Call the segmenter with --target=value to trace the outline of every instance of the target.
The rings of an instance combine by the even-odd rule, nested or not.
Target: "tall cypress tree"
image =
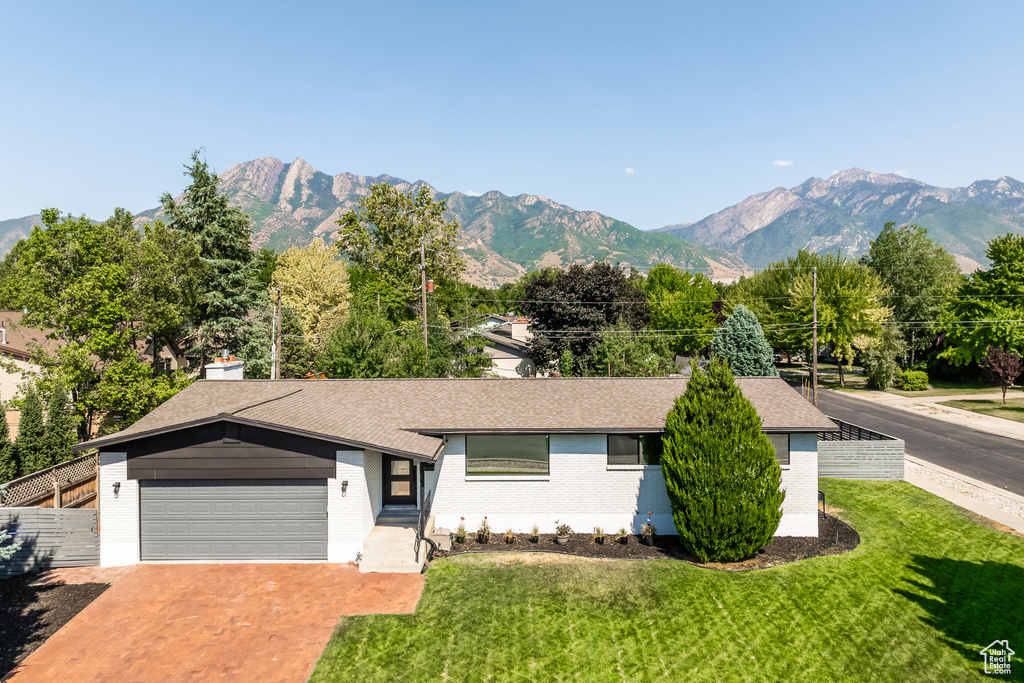
[[[72,448],[76,441],[76,423],[73,415],[68,406],[68,395],[63,385],[58,382],[54,386],[48,403],[45,430],[45,435],[50,466],[73,458]]]
[[[6,404],[0,403],[0,483],[6,482],[18,477],[20,469],[15,448],[10,439],[10,432],[6,417],[7,408]]]
[[[761,431],[761,420],[750,402],[741,392],[724,360],[715,357],[706,371],[695,368],[683,395],[677,398],[667,417],[661,462],[676,529],[683,547],[701,561],[738,561],[753,556],[771,541],[781,519],[781,507],[785,494],[780,490],[781,472],[771,442]]]
[[[257,284],[254,256],[250,246],[250,217],[238,207],[229,207],[227,197],[217,192],[219,179],[210,169],[198,150],[193,153],[185,174],[193,179],[179,205],[168,193],[163,195],[162,202],[172,228],[190,236],[199,248],[201,259],[205,267],[199,283],[199,303],[194,326],[198,331],[198,337],[189,350],[189,355],[204,363],[222,349],[236,351],[250,310],[258,306],[261,291]]]
[[[741,304],[736,306],[723,325],[715,330],[712,346],[714,353],[726,359],[734,376],[779,376],[773,357],[773,350],[766,339],[762,328],[755,314]]]
[[[34,385],[30,383],[21,406],[21,413],[15,446],[20,464],[20,471],[21,475],[29,474],[50,466],[50,461],[43,417],[43,408],[41,399]]]

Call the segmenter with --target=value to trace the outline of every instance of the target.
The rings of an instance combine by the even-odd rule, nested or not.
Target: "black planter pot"
[[[605,539],[604,539],[603,535],[602,537],[595,537],[595,543],[599,544],[603,544]]]
[[[648,536],[642,536],[641,539],[644,544],[648,546],[654,546],[654,538],[652,534]]]
[[[569,540],[569,536],[555,536],[555,543],[561,546],[565,546]]]
[[[489,540],[489,534],[478,534],[477,537],[477,542],[481,544],[487,544]]]

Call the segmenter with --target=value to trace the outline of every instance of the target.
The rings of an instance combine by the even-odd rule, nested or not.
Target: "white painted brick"
[[[366,474],[373,471],[374,455],[379,473],[379,453],[361,451],[337,451],[337,469],[335,479],[327,479],[328,511],[328,562],[353,562],[363,547],[363,542],[371,529],[375,518],[372,501],[374,495]],[[348,484],[343,494],[343,484],[346,480]]]
[[[653,523],[663,533],[673,533],[674,525],[660,467],[639,467],[632,469],[616,469],[607,467],[606,438],[604,434],[554,435],[550,437],[549,476],[528,480],[472,480],[465,476],[465,439],[460,436],[451,437],[435,467],[426,477],[426,487],[434,492],[433,511],[436,526],[456,529],[463,516],[468,530],[476,530],[486,514],[493,532],[501,532],[510,527],[518,533],[527,532],[536,524],[544,534],[553,532],[556,520],[570,524],[576,532],[590,532],[596,525],[612,533],[623,527],[637,533],[650,510]],[[791,464],[783,473],[783,487],[787,489],[783,519],[777,535],[816,535],[817,477],[817,435],[793,434],[791,441]]]
[[[98,481],[99,497],[100,553],[100,566],[119,566],[138,564],[140,557],[139,484],[138,480],[129,480],[127,476],[127,454],[101,452],[99,456],[100,467]],[[114,482],[120,482],[118,494],[114,493]]]

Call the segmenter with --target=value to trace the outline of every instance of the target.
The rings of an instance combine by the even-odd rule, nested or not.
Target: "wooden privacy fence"
[[[14,537],[4,543],[21,542],[21,547],[11,559],[0,564],[0,578],[53,568],[98,565],[99,561],[99,551],[97,511],[93,509],[64,509],[29,507],[14,508],[0,508],[0,527],[5,529]]]
[[[15,507],[69,508],[97,509],[97,497],[98,453],[92,452],[0,485],[0,508]]]

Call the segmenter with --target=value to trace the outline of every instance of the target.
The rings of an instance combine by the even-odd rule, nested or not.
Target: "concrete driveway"
[[[89,568],[51,571],[48,581],[87,582],[111,582],[112,586],[26,659],[9,678],[17,683],[31,682],[195,680],[306,681],[341,615],[413,612],[422,592],[424,579],[420,574],[360,574],[355,566],[330,564],[211,564],[157,565],[112,569]]]

